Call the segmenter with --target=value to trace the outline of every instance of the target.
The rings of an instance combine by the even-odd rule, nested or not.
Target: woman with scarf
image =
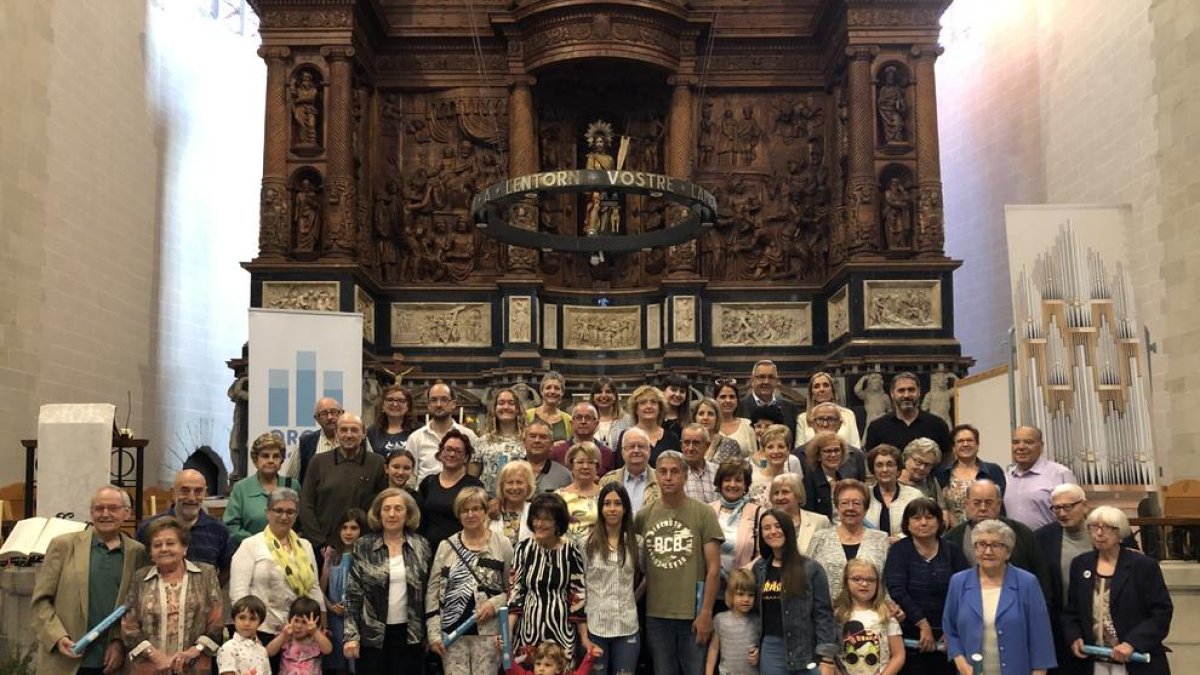
[[[288,624],[288,612],[292,601],[301,596],[307,596],[318,602],[324,614],[324,596],[320,586],[315,555],[311,544],[298,536],[294,530],[298,512],[299,497],[294,490],[280,487],[270,493],[267,506],[267,527],[261,532],[245,539],[232,558],[229,585],[230,597],[237,598],[253,595],[263,600],[267,608],[267,614],[259,629],[262,644],[267,644]],[[271,661],[273,670],[278,670],[277,657]]]

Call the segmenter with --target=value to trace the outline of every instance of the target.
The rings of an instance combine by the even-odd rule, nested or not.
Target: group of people
[[[92,497],[92,529],[55,539],[39,574],[32,604],[39,621],[39,673],[115,673],[123,662],[144,673],[416,673],[436,663],[447,675],[496,674],[507,634],[516,672],[631,674],[652,664],[654,674],[891,675],[898,673],[1168,673],[1165,645],[1173,607],[1157,563],[1134,549],[1128,519],[1118,508],[1090,505],[1068,469],[1044,456],[1040,430],[1022,426],[1011,434],[1012,464],[1005,468],[979,459],[979,432],[968,424],[953,428],[920,409],[917,376],[901,372],[891,383],[894,412],[870,421],[861,437],[854,413],[838,404],[832,376],[813,374],[806,411],[779,396],[777,367],[766,360],[755,365],[745,397],[731,378],[716,381],[711,398],[698,396],[682,377],[633,389],[622,408],[615,383],[601,378],[588,398],[563,409],[567,383],[555,372],[542,378],[540,405],[524,410],[512,388],[495,393],[480,435],[455,421],[453,392],[443,383],[427,388],[428,422],[416,427],[412,393],[400,386],[386,387],[372,428],[329,398],[319,400],[313,416],[321,429],[305,434],[291,456],[271,433],[257,437],[250,453],[257,472],[234,485],[222,521],[203,512],[204,476],[186,469],[176,476],[173,507],[142,524],[135,539],[120,533],[129,512],[128,493],[106,485]],[[121,620],[77,655],[73,648],[88,629],[123,605]]]

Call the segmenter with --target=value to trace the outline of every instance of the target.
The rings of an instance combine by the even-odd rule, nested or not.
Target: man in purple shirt
[[[1011,437],[1011,447],[1013,462],[1006,470],[1007,485],[1004,496],[1004,502],[1008,517],[1024,524],[1033,530],[1057,520],[1051,509],[1050,493],[1058,485],[1077,482],[1073,472],[1067,467],[1043,457],[1043,436],[1041,430],[1032,426],[1023,426],[1014,430]]]

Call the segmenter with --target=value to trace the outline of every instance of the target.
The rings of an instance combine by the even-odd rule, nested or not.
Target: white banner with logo
[[[313,415],[318,398],[329,397],[337,399],[346,411],[361,414],[362,396],[362,314],[316,311],[249,309],[249,444],[264,431],[274,431],[283,438],[290,454],[295,451],[300,434],[305,430],[318,428]]]

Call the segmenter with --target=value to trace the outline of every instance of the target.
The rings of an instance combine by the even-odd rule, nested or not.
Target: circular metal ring
[[[474,196],[471,205],[471,214],[478,228],[493,239],[518,246],[548,250],[586,252],[629,252],[678,245],[696,238],[704,229],[712,227],[716,214],[716,197],[701,186],[683,179],[639,171],[595,170],[564,170],[525,175],[504,180],[489,186]],[[601,192],[613,194],[637,194],[666,199],[687,209],[688,217],[676,225],[645,233],[626,235],[605,233],[583,236],[551,234],[513,226],[501,215],[505,208],[525,199],[531,199],[546,194],[584,193]]]

